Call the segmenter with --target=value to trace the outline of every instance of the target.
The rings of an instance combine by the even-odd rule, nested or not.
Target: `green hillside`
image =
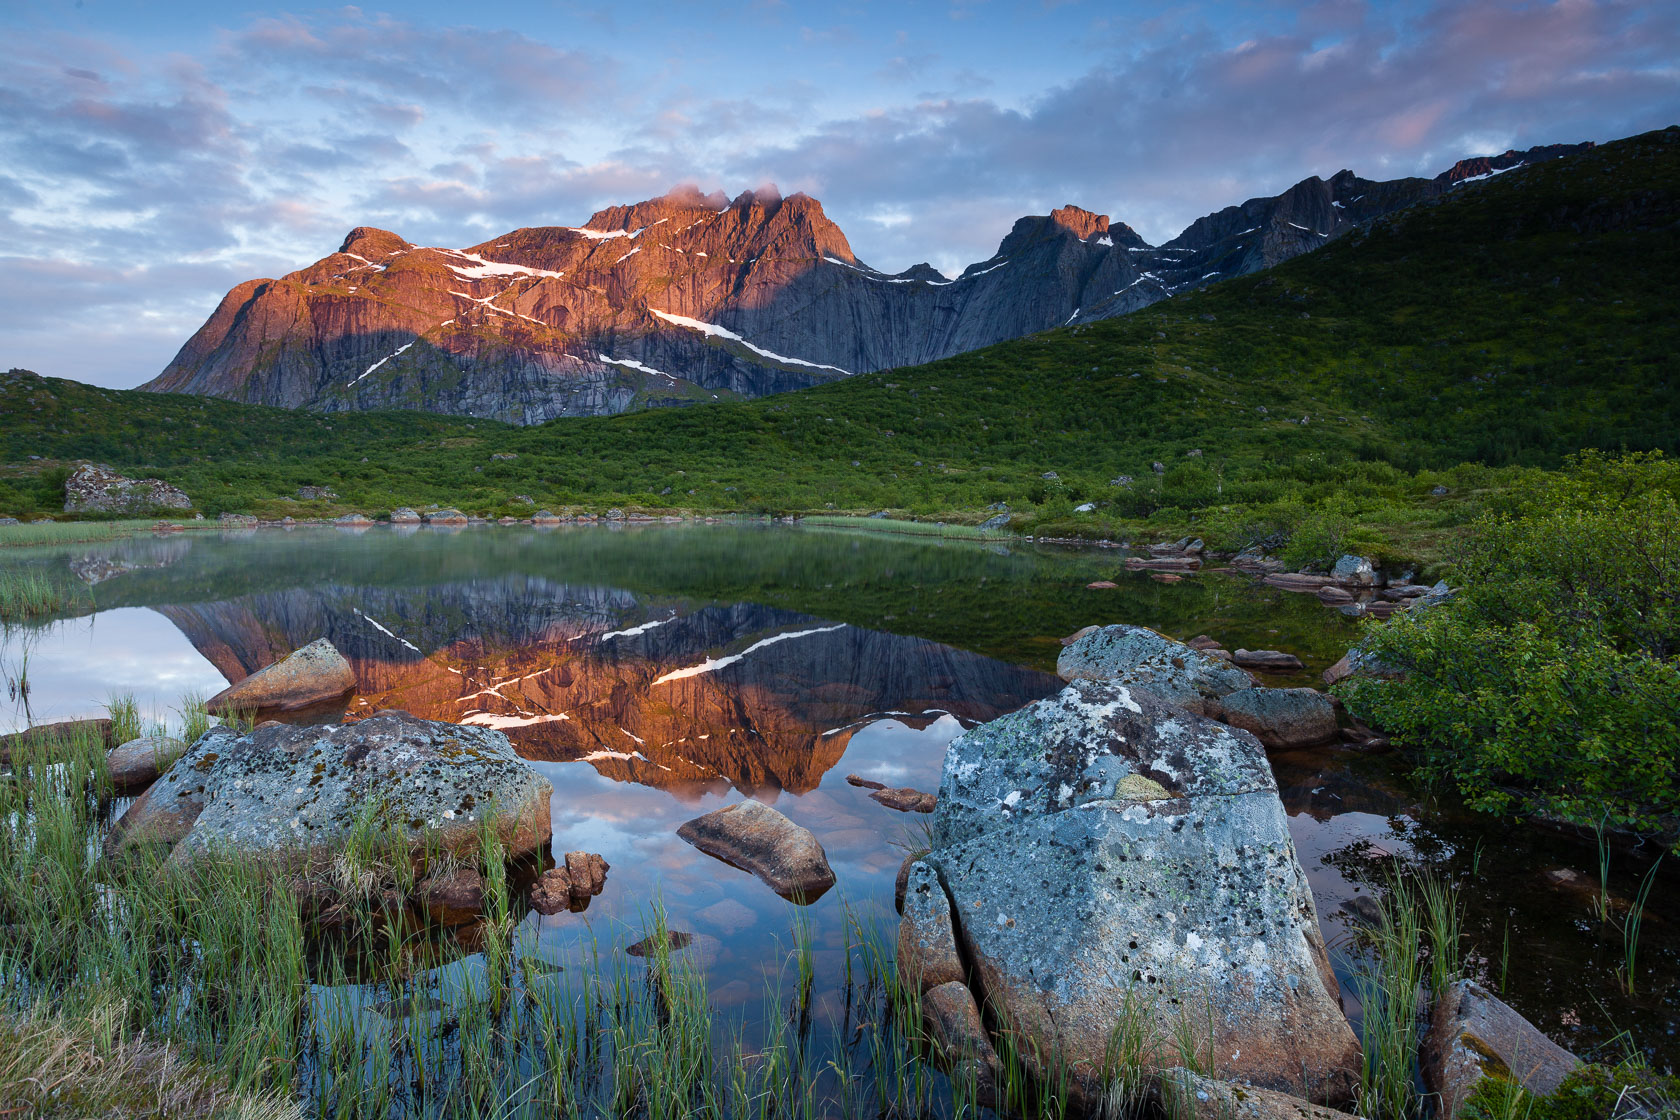
[[[1346,542],[1427,553],[1434,533],[1470,514],[1480,493],[1527,468],[1553,468],[1579,448],[1680,450],[1680,129],[1669,128],[1460,188],[1452,197],[1389,218],[1271,271],[1219,284],[1116,320],[1040,334],[937,362],[756,401],[702,405],[523,428],[410,413],[317,415],[13,376],[0,389],[0,513],[55,511],[64,463],[85,457],[180,484],[207,514],[233,509],[273,515],[444,503],[480,513],[520,512],[519,494],[543,506],[762,511],[887,509],[973,523],[1001,500],[1019,515],[1012,528],[1099,536],[1190,528],[1225,544],[1295,535],[1301,559]],[[297,505],[285,499],[301,484],[331,484],[342,497],[336,505]]]

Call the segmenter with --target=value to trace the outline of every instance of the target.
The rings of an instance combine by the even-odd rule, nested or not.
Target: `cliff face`
[[[337,252],[281,279],[251,280],[234,288],[160,376],[142,388],[325,411],[412,408],[525,423],[791,390],[854,374],[925,362],[1053,327],[1123,314],[1189,289],[1267,267],[1319,246],[1356,225],[1487,176],[1590,146],[1556,146],[1463,162],[1434,179],[1367,180],[1345,171],[1210,214],[1158,249],[1123,224],[1073,206],[1018,220],[993,256],[949,280],[925,264],[888,276],[857,260],[840,230],[810,196],[747,191],[732,201],[690,190],[597,213],[583,226],[521,229],[464,250],[414,246],[391,231],[353,229]]]
[[[728,785],[747,791],[812,789],[843,754],[853,730],[885,714],[916,724],[948,712],[966,724],[987,720],[1056,690],[1059,682],[1050,676],[924,640],[870,631],[751,604],[704,608],[687,614],[649,609],[628,592],[514,579],[402,591],[331,587],[255,595],[231,601],[159,608],[231,682],[262,668],[316,637],[328,636],[358,676],[350,719],[395,707],[423,717],[494,727],[507,733],[525,758],[588,762],[607,777],[681,791]]]

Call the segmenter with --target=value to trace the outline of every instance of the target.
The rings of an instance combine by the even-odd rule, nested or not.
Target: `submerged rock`
[[[327,639],[321,638],[295,651],[284,659],[250,675],[214,696],[206,704],[206,711],[219,715],[242,711],[293,710],[335,699],[354,689],[356,680],[351,666]]]
[[[1461,980],[1450,986],[1435,1006],[1419,1060],[1426,1086],[1440,1096],[1439,1117],[1452,1120],[1464,1100],[1486,1076],[1512,1079],[1537,1096],[1553,1094],[1567,1076],[1582,1064],[1578,1057],[1554,1043],[1507,1004],[1472,980]]]
[[[1065,681],[1106,680],[1146,688],[1162,699],[1193,712],[1202,713],[1208,701],[1253,686],[1248,675],[1219,658],[1163,636],[1147,628],[1120,624],[1084,632],[1058,656],[1057,673]]]
[[[551,784],[516,755],[505,734],[489,729],[423,720],[403,712],[389,711],[352,724],[304,727],[268,722],[245,734],[220,726],[203,735],[114,824],[106,845],[114,851],[138,842],[174,843],[177,861],[215,850],[314,866],[332,861],[367,817],[407,847],[392,856],[420,863],[430,849],[475,858],[480,850],[480,831],[487,821],[510,856],[528,852],[549,838]]]
[[[1169,1036],[1176,1024],[1210,1038],[1223,1074],[1264,1087],[1335,1101],[1348,1098],[1358,1077],[1360,1046],[1342,1012],[1309,890],[1263,748],[1252,735],[1206,720],[1121,683],[1077,681],[1060,694],[974,729],[954,740],[947,751],[930,854],[924,858],[944,884],[975,992],[1005,1026],[1061,1054],[1072,1066],[1076,1098],[1094,1103],[1113,1025],[1139,1005]]]
[[[144,514],[164,510],[187,510],[193,503],[187,494],[175,487],[158,480],[138,480],[127,478],[108,468],[91,464],[83,464],[76,469],[65,482],[64,511],[68,513],[105,513]]]
[[[106,754],[106,764],[115,789],[120,792],[129,792],[150,785],[185,752],[187,745],[182,739],[166,736],[144,736],[123,744]]]
[[[902,812],[932,813],[936,805],[936,797],[932,794],[906,787],[893,787],[874,790],[867,796],[884,806]]]
[[[1311,688],[1278,689],[1259,687],[1231,693],[1217,701],[1219,710],[1207,712],[1229,725],[1251,732],[1269,749],[1290,749],[1327,743],[1338,738],[1338,723],[1333,705],[1327,696]]]
[[[749,799],[686,822],[678,830],[678,836],[702,851],[757,876],[779,894],[796,902],[812,902],[834,885],[835,877],[822,847],[813,834],[768,805]]]
[[[417,885],[416,894],[419,901],[433,917],[448,918],[465,914],[476,914],[483,910],[485,901],[485,885],[483,875],[476,867],[462,866],[450,871],[428,876]]]

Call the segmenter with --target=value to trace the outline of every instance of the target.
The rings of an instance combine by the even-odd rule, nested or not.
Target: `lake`
[[[351,661],[358,685],[348,702],[309,719],[354,719],[385,709],[499,729],[553,785],[553,852],[597,851],[611,866],[606,888],[582,913],[520,920],[527,950],[570,970],[641,936],[654,916],[693,937],[684,952],[703,969],[713,1005],[754,1020],[768,982],[785,974],[796,937],[810,939],[816,1021],[842,1019],[849,922],[868,921],[892,936],[894,879],[906,851],[923,846],[926,817],[884,808],[846,776],[935,791],[946,744],[961,731],[1057,691],[1054,663],[1064,637],[1089,624],[1138,623],[1181,639],[1207,633],[1227,647],[1291,651],[1307,666],[1266,684],[1309,685],[1356,640],[1357,624],[1309,595],[1285,593],[1237,573],[1204,572],[1170,584],[1123,570],[1117,552],[751,523],[624,525],[198,531],[7,555],[6,562],[71,574],[82,588],[74,616],[5,631],[0,676],[30,685],[0,716],[0,730],[100,713],[112,695],[134,694],[148,723],[178,721],[184,696],[204,697],[324,635]],[[1590,841],[1465,814],[1447,791],[1416,786],[1400,759],[1332,747],[1270,756],[1350,1015],[1358,1022],[1358,926],[1342,904],[1382,880],[1396,859],[1430,865],[1460,890],[1468,968],[1564,1046],[1613,1057],[1628,1038],[1660,1065],[1680,1060],[1680,892],[1652,892],[1631,996],[1621,984],[1622,938],[1593,917],[1598,852]],[[803,909],[676,837],[681,823],[748,795],[770,803],[818,836],[837,874],[837,887]],[[1611,894],[1626,902],[1649,864],[1620,851],[1611,860]],[[470,936],[439,970],[439,990],[476,967]],[[1554,881],[1563,868],[1582,873],[1590,889]]]

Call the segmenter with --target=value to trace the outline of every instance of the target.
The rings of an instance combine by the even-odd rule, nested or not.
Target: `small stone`
[[[118,746],[106,756],[106,764],[115,789],[120,792],[130,792],[149,786],[184,753],[188,745],[182,739],[166,736],[144,736]]]
[[[848,774],[845,779],[847,783],[853,786],[871,790],[882,790],[888,788],[883,783],[854,774]]]
[[[1117,589],[1118,586],[1115,582],[1106,580],[1092,581],[1086,585],[1086,590],[1100,590]]]
[[[551,916],[570,909],[572,904],[571,882],[565,867],[557,867],[544,872],[532,889],[531,898],[532,908],[539,914]]]
[[[475,914],[484,910],[485,884],[482,875],[476,867],[462,866],[445,873],[426,877],[417,886],[416,895],[421,904],[435,917],[446,917],[462,914]]]
[[[812,833],[768,805],[749,799],[686,822],[678,830],[678,836],[708,854],[752,873],[785,898],[798,902],[812,902],[835,884],[835,877],[821,845]]]

